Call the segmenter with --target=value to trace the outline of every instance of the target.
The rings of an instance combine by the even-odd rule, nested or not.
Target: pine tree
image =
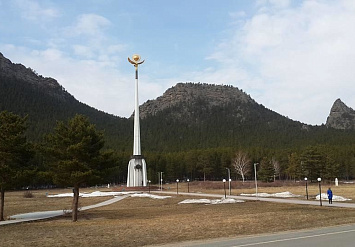
[[[105,170],[110,168],[110,164],[106,162],[108,158],[106,153],[104,156],[101,150],[104,146],[103,133],[96,130],[95,125],[91,124],[87,118],[81,115],[76,115],[75,117],[69,120],[67,124],[59,121],[53,134],[49,135],[46,143],[47,149],[46,147],[47,154],[50,159],[50,169],[54,183],[65,186],[73,186],[73,193],[74,193],[72,209],[72,220],[77,222],[79,191],[80,185],[100,180]]]
[[[0,221],[4,221],[4,208],[5,190],[18,185],[21,181],[28,168],[29,164],[28,162],[32,156],[32,152],[24,134],[26,129],[26,117],[23,118],[10,112],[4,111],[0,113],[0,188],[1,192],[0,211]]]

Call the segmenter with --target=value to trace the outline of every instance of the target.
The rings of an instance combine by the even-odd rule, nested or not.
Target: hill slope
[[[286,146],[293,146],[307,140],[307,137],[320,127],[309,126],[289,119],[277,113],[272,111],[257,103],[248,95],[236,88],[229,86],[187,83],[179,83],[174,87],[169,89],[160,97],[153,101],[148,101],[141,106],[141,113],[143,120],[143,133],[147,132],[155,136],[157,142],[152,145],[164,150],[163,144],[159,143],[158,140],[164,140],[164,143],[169,142],[169,146],[173,146],[174,149],[203,148],[223,146],[263,146],[274,147],[283,145]],[[152,140],[148,135],[144,141]],[[151,131],[159,127],[159,132]]]
[[[78,101],[70,94],[53,78],[45,78],[37,74],[31,69],[19,64],[14,64],[0,53],[0,111],[7,110],[23,116],[28,114],[28,122],[29,128],[27,132],[30,139],[37,141],[41,140],[43,136],[51,131],[55,125],[57,121],[64,121],[72,117],[76,114],[82,114],[88,116],[92,122],[96,124],[99,129],[108,131],[106,138],[108,146],[117,147],[116,138],[122,138],[122,143],[130,142],[127,133],[130,129],[131,121],[124,118],[120,118],[97,110],[89,106]]]
[[[154,100],[148,101],[141,106],[141,132],[143,152],[148,151],[164,152],[225,147],[293,148],[313,144],[348,144],[353,142],[355,136],[354,131],[347,131],[337,130],[323,126],[310,126],[289,119],[259,104],[241,90],[231,86],[188,83],[179,83]],[[0,111],[7,110],[22,115],[29,114],[29,125],[28,134],[31,139],[37,141],[41,139],[43,135],[51,131],[58,120],[66,120],[76,114],[85,114],[100,129],[105,130],[107,146],[122,151],[131,152],[133,139],[133,120],[114,116],[97,110],[78,101],[61,86],[55,79],[38,76],[34,71],[19,64],[14,64],[0,53]]]

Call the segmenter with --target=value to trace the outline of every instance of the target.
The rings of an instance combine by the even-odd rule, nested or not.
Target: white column
[[[141,155],[140,133],[140,125],[139,106],[138,87],[138,66],[136,66],[136,70],[135,89],[135,105],[134,124],[134,138],[133,151],[133,155]]]
[[[127,183],[127,187],[147,186],[147,174],[146,163],[141,153],[140,130],[139,102],[138,91],[138,65],[143,63],[144,61],[140,62],[140,58],[138,54],[133,56],[133,61],[128,58],[130,63],[134,64],[135,68],[135,97],[134,132],[133,151],[133,155],[130,160],[128,166]]]

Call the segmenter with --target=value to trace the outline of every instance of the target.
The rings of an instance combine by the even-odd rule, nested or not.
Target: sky
[[[169,88],[180,82],[197,82],[214,84],[233,85],[250,95],[255,101],[280,114],[304,123],[318,125],[325,123],[334,101],[339,98],[350,107],[355,107],[355,4],[353,0],[229,0],[222,1],[208,0],[181,0],[177,1],[157,0],[138,0],[132,1],[110,0],[0,0],[0,52],[14,63],[20,63],[35,70],[40,75],[54,78],[70,93],[80,101],[105,112],[123,117],[129,117],[134,109],[134,67],[126,59],[137,53],[146,61],[139,67],[139,104],[158,98]]]

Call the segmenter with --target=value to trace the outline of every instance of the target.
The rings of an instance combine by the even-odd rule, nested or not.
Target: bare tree
[[[272,165],[273,165],[274,173],[274,182],[276,179],[276,175],[278,175],[279,176],[279,180],[280,178],[280,165],[278,161],[273,157],[271,161]]]
[[[238,174],[240,174],[242,177],[243,183],[245,180],[245,176],[249,171],[250,173],[250,165],[249,167],[250,160],[247,155],[247,154],[241,151],[239,151],[235,154],[235,158],[232,161],[232,165]]]

